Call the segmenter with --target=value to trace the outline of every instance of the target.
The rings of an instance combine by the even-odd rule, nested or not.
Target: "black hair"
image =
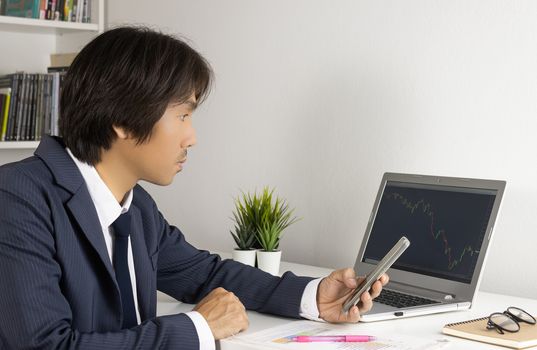
[[[116,137],[113,126],[122,128],[136,139],[140,145],[149,139],[154,125],[161,117],[170,103],[184,103],[194,94],[199,105],[206,98],[210,91],[213,75],[210,65],[202,56],[183,41],[175,37],[143,27],[120,27],[102,33],[85,46],[75,58],[67,72],[62,87],[60,103],[59,131],[66,145],[79,160],[94,165],[101,160],[101,151],[109,149]]]

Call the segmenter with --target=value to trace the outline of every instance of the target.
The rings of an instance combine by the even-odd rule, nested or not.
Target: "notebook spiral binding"
[[[467,324],[470,323],[477,322],[488,319],[490,317],[481,317],[483,318],[479,318],[465,321],[453,323],[447,324],[446,323],[445,327],[451,327],[463,324]]]

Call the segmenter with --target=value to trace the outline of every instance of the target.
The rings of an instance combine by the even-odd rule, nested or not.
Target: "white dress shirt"
[[[104,237],[110,261],[113,262],[113,248],[115,236],[111,225],[120,215],[128,211],[132,202],[133,194],[132,188],[127,194],[122,205],[119,204],[111,191],[102,179],[94,167],[77,159],[68,148],[68,153],[73,160],[80,171],[85,181],[88,191],[95,206],[96,210]],[[311,280],[306,287],[301,299],[300,316],[306,318],[313,320],[322,321],[318,317],[319,314],[316,299],[318,285],[321,279]],[[196,329],[198,336],[201,350],[215,350],[215,341],[210,328],[204,317],[199,313],[195,311],[185,313],[192,321]],[[138,305],[136,283],[136,277],[132,252],[130,236],[129,235],[128,248],[128,264],[132,287],[137,320],[138,324],[141,322]]]

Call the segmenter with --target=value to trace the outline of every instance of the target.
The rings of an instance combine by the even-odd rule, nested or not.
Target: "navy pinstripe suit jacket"
[[[300,302],[303,291],[310,278],[298,277],[289,272],[279,278],[235,262],[198,250],[185,241],[183,234],[175,227],[169,225],[160,213],[150,195],[139,186],[135,186],[132,207],[133,218],[131,239],[137,280],[138,302],[142,323],[131,329],[121,329],[122,315],[120,296],[95,208],[79,171],[67,153],[60,138],[44,137],[33,157],[0,167],[0,349],[198,349],[199,343],[195,328],[189,317],[183,314],[156,317],[156,289],[160,290],[181,301],[195,303],[213,289],[220,286],[235,293],[247,308],[289,317],[298,317]]]

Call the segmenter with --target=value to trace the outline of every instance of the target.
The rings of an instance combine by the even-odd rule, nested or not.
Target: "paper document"
[[[323,342],[307,343],[297,343],[292,341],[293,338],[300,335],[334,335],[339,334],[352,335],[357,335],[361,334],[356,327],[341,325],[337,325],[307,321],[297,321],[253,333],[235,336],[232,341],[240,343],[256,345],[264,348],[268,348],[292,350],[298,349],[303,350],[308,349],[329,350],[333,349],[344,350],[378,350],[382,349],[399,350],[419,350],[440,349],[449,343],[446,339],[433,340],[416,337],[399,335],[389,336],[368,332],[368,334],[377,337],[375,341],[359,343],[347,343],[341,342],[327,343]]]

